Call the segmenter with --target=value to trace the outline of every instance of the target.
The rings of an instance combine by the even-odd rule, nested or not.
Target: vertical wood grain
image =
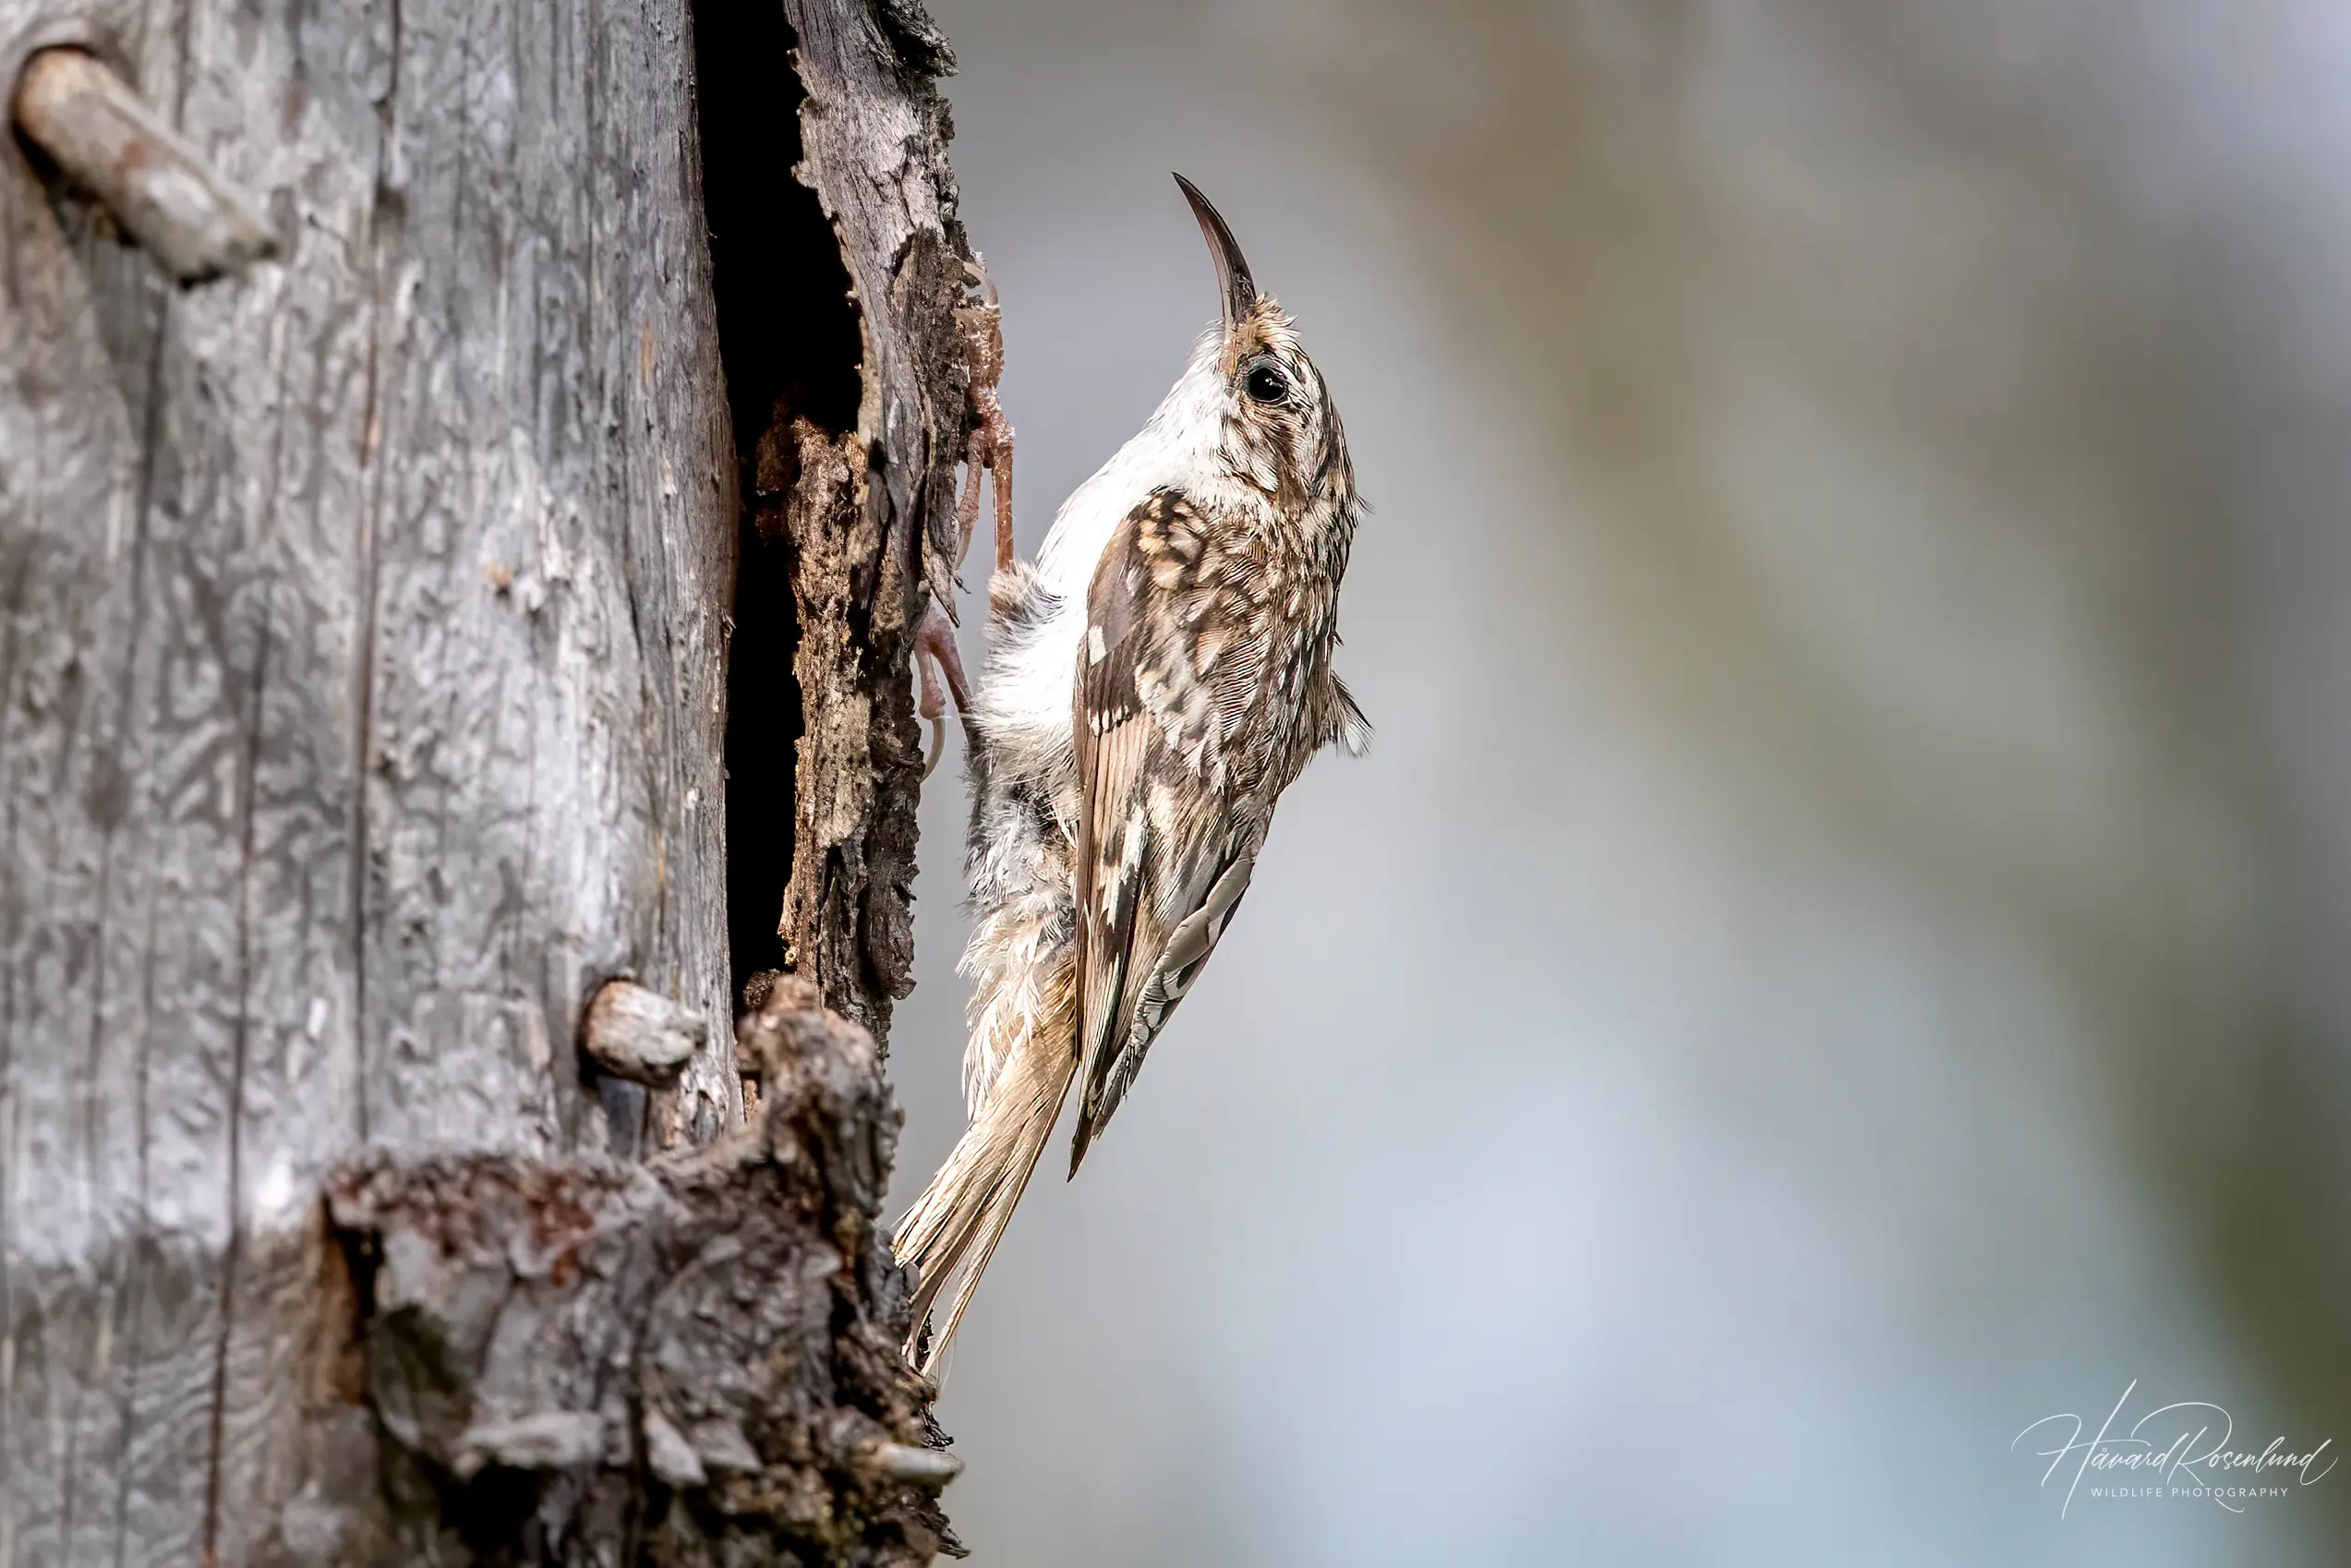
[[[321,1297],[316,1197],[325,1170],[360,1146],[548,1152],[602,1143],[601,1114],[581,1088],[573,1039],[588,995],[619,973],[724,1020],[720,629],[732,562],[730,460],[695,181],[689,36],[681,4],[401,0],[337,6],[197,0],[52,6],[0,2],[0,70],[60,37],[98,46],[222,171],[268,199],[285,250],[235,279],[180,293],[0,138],[0,1562],[254,1561],[283,1535],[280,1510],[312,1462],[300,1407]],[[686,1135],[705,1140],[741,1115],[727,1030],[717,1026],[678,1092]]]

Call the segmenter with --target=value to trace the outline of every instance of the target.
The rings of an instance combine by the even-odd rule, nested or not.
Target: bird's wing
[[[1079,979],[1081,1104],[1072,1151],[1072,1173],[1117,1107],[1151,1044],[1215,946],[1248,885],[1262,832],[1236,817],[1236,744],[1262,692],[1262,610],[1267,585],[1221,550],[1207,518],[1180,492],[1160,490],[1129,513],[1099,562],[1089,592],[1088,631],[1078,654],[1074,727],[1079,814],[1075,875],[1079,932]]]

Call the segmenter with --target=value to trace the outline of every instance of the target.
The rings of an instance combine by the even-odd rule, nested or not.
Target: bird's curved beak
[[[1180,174],[1174,175],[1176,180],[1189,203],[1209,247],[1217,270],[1222,303],[1224,326],[1228,334],[1255,309],[1260,296],[1246,259],[1225,222],[1200,190]]]

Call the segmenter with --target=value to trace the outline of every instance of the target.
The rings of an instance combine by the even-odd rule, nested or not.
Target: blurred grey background
[[[1211,192],[1330,376],[1372,502],[1344,597],[1343,666],[1380,730],[1367,760],[1323,759],[1288,796],[1247,911],[1077,1184],[1051,1152],[960,1337],[941,1412],[971,1467],[949,1499],[976,1565],[2331,1564],[2351,1560],[2351,1471],[2235,1515],[2202,1501],[2074,1502],[2010,1441],[2044,1415],[2212,1400],[2255,1442],[2351,1440],[2351,9],[2327,0],[1614,0],[1558,4],[934,2],[963,65],[951,83],[965,220],[1004,292],[1024,552],[1065,494],[1142,422],[1215,308],[1208,260],[1167,171]],[[960,1128],[959,755],[924,802],[919,989],[894,1029],[904,1202]]]

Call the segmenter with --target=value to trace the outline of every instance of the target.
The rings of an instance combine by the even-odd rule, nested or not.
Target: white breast
[[[1087,628],[1086,600],[1095,568],[1121,522],[1153,490],[1172,484],[1197,490],[1205,476],[1214,474],[1223,392],[1216,361],[1220,335],[1212,332],[1196,347],[1188,368],[1141,430],[1064,501],[1037,559],[1043,584],[1059,600],[1056,612],[1026,632],[1000,636],[980,685],[976,705],[993,735],[1023,752],[1067,751],[1071,747],[1076,657]]]

